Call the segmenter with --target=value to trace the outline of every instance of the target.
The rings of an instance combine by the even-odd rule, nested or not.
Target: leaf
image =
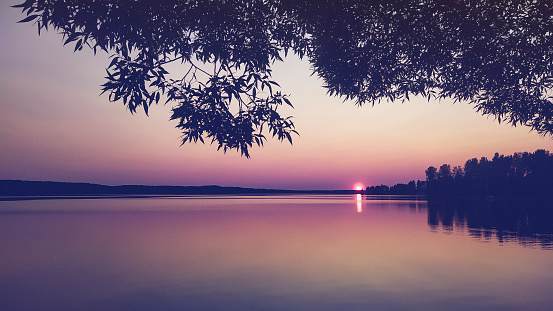
[[[30,7],[32,4],[32,0],[29,0],[25,1],[26,2],[19,4],[10,6],[13,8],[23,8]]]
[[[111,68],[112,67],[118,62],[119,58],[120,57],[114,56],[112,60],[108,66],[108,68]]]
[[[75,53],[78,50],[82,50],[83,45],[82,44],[82,39],[80,39],[76,44],[74,50]]]
[[[277,87],[281,87],[280,86],[277,82],[273,81],[269,81],[267,82],[277,86]]]
[[[294,108],[290,101],[287,97],[283,97],[284,102],[291,107]]]
[[[23,23],[31,21],[39,17],[41,15],[30,15],[25,18],[17,22],[18,23]]]
[[[77,34],[71,34],[68,38],[64,43],[64,45],[68,45],[67,44],[74,41],[78,39],[79,35]]]
[[[146,115],[149,116],[148,114],[149,104],[145,103],[142,103],[142,105],[144,109]]]

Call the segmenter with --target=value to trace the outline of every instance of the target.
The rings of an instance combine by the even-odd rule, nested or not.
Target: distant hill
[[[310,194],[352,194],[357,192],[350,190],[307,190],[305,191],[299,190],[265,189],[234,187],[223,187],[215,185],[197,186],[161,186],[139,185],[124,185],[112,186],[89,183],[77,183],[45,181],[2,180],[0,181],[0,196],[64,196],[69,195],[73,196],[94,195],[211,195],[234,194],[299,194],[303,193]]]

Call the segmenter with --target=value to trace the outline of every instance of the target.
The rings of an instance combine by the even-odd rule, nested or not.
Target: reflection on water
[[[361,213],[363,211],[362,204],[363,203],[362,196],[361,194],[356,194],[357,210],[358,213]]]
[[[516,243],[478,243],[467,230],[456,234],[436,234],[435,230],[473,222],[473,214],[454,210],[454,218],[443,216],[451,212],[444,207],[406,198],[389,200],[367,196],[304,196],[261,197],[185,197],[129,199],[62,200],[0,202],[0,302],[3,310],[547,310],[553,302],[553,251],[540,248],[529,248]],[[528,215],[528,224],[534,223],[533,216]],[[498,228],[496,222],[490,228]]]
[[[538,246],[544,249],[553,250],[553,203],[545,201],[492,201],[488,202],[474,201],[457,201],[451,202],[428,202],[428,225],[434,230],[439,230],[450,233],[459,231],[481,241],[490,241],[494,239],[501,244],[508,242],[518,243],[525,246]]]

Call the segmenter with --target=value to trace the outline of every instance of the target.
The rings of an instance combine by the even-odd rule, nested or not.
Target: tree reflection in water
[[[508,242],[515,242],[525,246],[538,247],[545,249],[553,250],[553,214],[552,203],[544,200],[524,200],[520,199],[511,201],[477,201],[463,200],[439,202],[433,201],[428,201],[428,225],[433,230],[451,232],[455,230],[467,231],[469,235],[477,239],[487,241],[495,239],[501,244]]]

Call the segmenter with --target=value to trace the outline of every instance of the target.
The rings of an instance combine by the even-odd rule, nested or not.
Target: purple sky
[[[296,108],[283,111],[295,116],[294,122],[301,136],[294,139],[294,146],[269,139],[264,147],[251,150],[251,159],[244,158],[235,152],[216,151],[216,146],[188,144],[180,147],[180,133],[169,120],[171,106],[153,106],[148,118],[142,112],[132,116],[121,103],[110,103],[105,95],[99,96],[109,55],[101,54],[94,56],[90,50],[74,53],[72,47],[63,47],[61,36],[51,31],[39,37],[35,28],[29,24],[16,24],[22,17],[18,9],[8,7],[21,1],[7,0],[0,7],[0,179],[52,180],[109,184],[198,185],[215,184],[225,186],[301,189],[351,189],[358,181],[365,185],[392,184],[425,178],[424,171],[430,165],[438,166],[444,163],[461,166],[471,157],[492,157],[495,152],[503,154],[540,149],[553,150],[553,139],[541,137],[524,126],[514,128],[478,114],[466,103],[453,104],[450,100],[432,101],[416,98],[408,102],[384,102],[375,106],[356,107],[352,102],[344,102],[339,98],[327,96],[320,80],[310,74],[309,63],[289,56],[284,63],[275,64],[273,75]]]

